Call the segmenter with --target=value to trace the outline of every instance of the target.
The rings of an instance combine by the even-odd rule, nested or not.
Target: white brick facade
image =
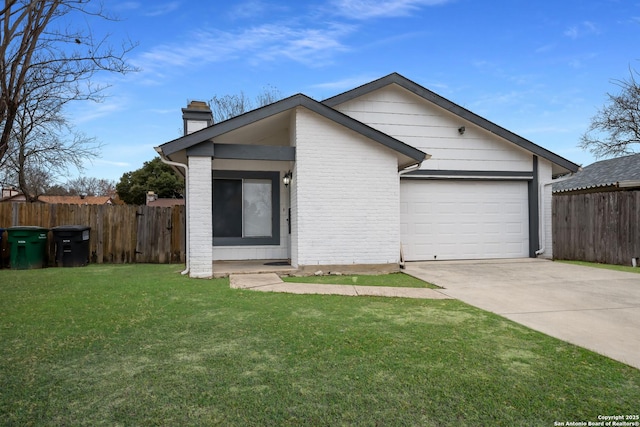
[[[292,246],[292,260],[295,266],[398,263],[400,242],[399,227],[399,178],[397,172],[397,157],[391,150],[306,109],[299,107],[296,111],[295,129],[296,161],[292,198],[293,217]]]
[[[212,206],[212,173],[210,157],[189,157],[189,165],[188,199],[189,207],[187,220],[189,224],[189,259],[190,277],[201,278],[213,277],[212,259],[213,255]]]
[[[578,167],[552,153],[545,154],[533,145],[395,73],[320,103],[299,94],[159,146],[170,161],[188,164],[188,265],[191,277],[212,277],[214,263],[221,260],[291,259],[291,264],[304,270],[325,266],[398,266],[402,238],[420,233],[409,231],[409,225],[432,226],[445,231],[450,218],[464,210],[478,219],[478,226],[465,222],[465,230],[485,228],[496,206],[518,206],[521,220],[511,222],[526,231],[522,233],[527,251],[531,251],[529,223],[533,197],[539,197],[539,237],[544,257],[552,257],[551,202],[551,176]],[[278,171],[279,182],[272,194],[280,194],[280,204],[271,213],[279,216],[280,240],[269,236],[259,239],[215,239],[230,246],[213,246],[212,171],[226,171],[230,179],[245,179],[250,176],[274,178]],[[421,165],[423,172],[405,176],[406,180],[426,178],[401,187],[398,167],[412,165],[424,160],[425,152],[432,156]],[[468,247],[472,244],[461,238],[465,231],[454,225],[451,233],[444,232],[443,245],[449,245],[457,238]],[[539,157],[536,195],[529,188],[534,156]],[[418,214],[427,213],[432,220],[436,204],[444,205],[442,219],[426,223]],[[407,220],[408,200],[425,208]],[[282,177],[290,169],[294,174],[289,188],[282,185]],[[474,197],[446,198],[452,194],[459,195],[475,189]],[[476,213],[469,204],[489,206]],[[478,195],[476,180],[483,180],[482,194]],[[480,241],[498,244],[491,235]],[[506,187],[519,189],[512,198]],[[269,172],[261,174],[240,173],[240,171]],[[415,243],[437,241],[428,237]],[[291,209],[291,234],[287,221]],[[401,230],[401,206],[405,222]],[[496,220],[492,223],[504,226],[504,221]],[[186,130],[196,130],[187,122]],[[434,191],[445,187],[447,192]]]

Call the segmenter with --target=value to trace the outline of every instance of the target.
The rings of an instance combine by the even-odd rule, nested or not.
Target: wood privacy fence
[[[571,195],[559,195],[553,197],[553,251],[555,259],[577,260],[622,265],[631,265],[633,258],[640,258],[640,191],[617,191]]]
[[[82,205],[27,203],[0,203],[0,229],[15,226],[38,226],[48,228],[63,225],[81,225],[90,227],[90,262],[95,263],[181,263],[185,261],[185,206],[157,207],[122,205]],[[55,258],[55,243],[50,233],[48,258],[50,266]],[[3,246],[7,255],[6,232]]]

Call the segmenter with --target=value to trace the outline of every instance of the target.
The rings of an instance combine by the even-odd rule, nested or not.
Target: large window
[[[280,244],[279,227],[279,172],[221,171],[214,171],[213,184],[213,225],[214,245],[224,246],[243,245],[276,245]]]

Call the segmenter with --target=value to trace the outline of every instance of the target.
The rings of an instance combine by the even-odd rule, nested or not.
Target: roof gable
[[[312,99],[302,94],[298,94],[293,96],[246,113],[161,145],[159,148],[166,156],[194,146],[231,131],[294,108],[303,107],[346,127],[397,152],[414,160],[420,162],[428,158],[426,153],[354,119],[326,105]]]
[[[379,79],[325,100],[321,102],[332,108],[392,84],[397,85],[459,117],[472,123],[530,152],[574,173],[579,169],[578,165],[494,123],[425,88],[397,73],[393,73]]]
[[[640,153],[632,155],[599,161],[585,167],[570,178],[553,184],[553,192],[555,193],[596,189],[634,187],[640,187]]]

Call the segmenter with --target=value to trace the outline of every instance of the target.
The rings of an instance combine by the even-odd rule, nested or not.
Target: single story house
[[[187,269],[191,277],[211,277],[217,260],[290,260],[291,265],[303,271],[351,266],[396,270],[402,261],[535,257],[539,255],[551,257],[551,183],[554,176],[578,171],[579,166],[481,117],[398,74],[394,73],[320,102],[301,93],[216,124],[206,103],[192,102],[183,112],[185,136],[156,147],[162,159],[184,173],[186,181],[187,231]]]
[[[553,193],[557,195],[574,194],[614,191],[636,190],[640,189],[640,153],[631,155],[599,161],[586,166],[576,173],[568,177],[553,184]]]
[[[180,199],[176,198],[160,198],[156,193],[152,191],[148,191],[146,195],[146,205],[153,207],[162,207],[185,206],[185,200],[181,198]]]

